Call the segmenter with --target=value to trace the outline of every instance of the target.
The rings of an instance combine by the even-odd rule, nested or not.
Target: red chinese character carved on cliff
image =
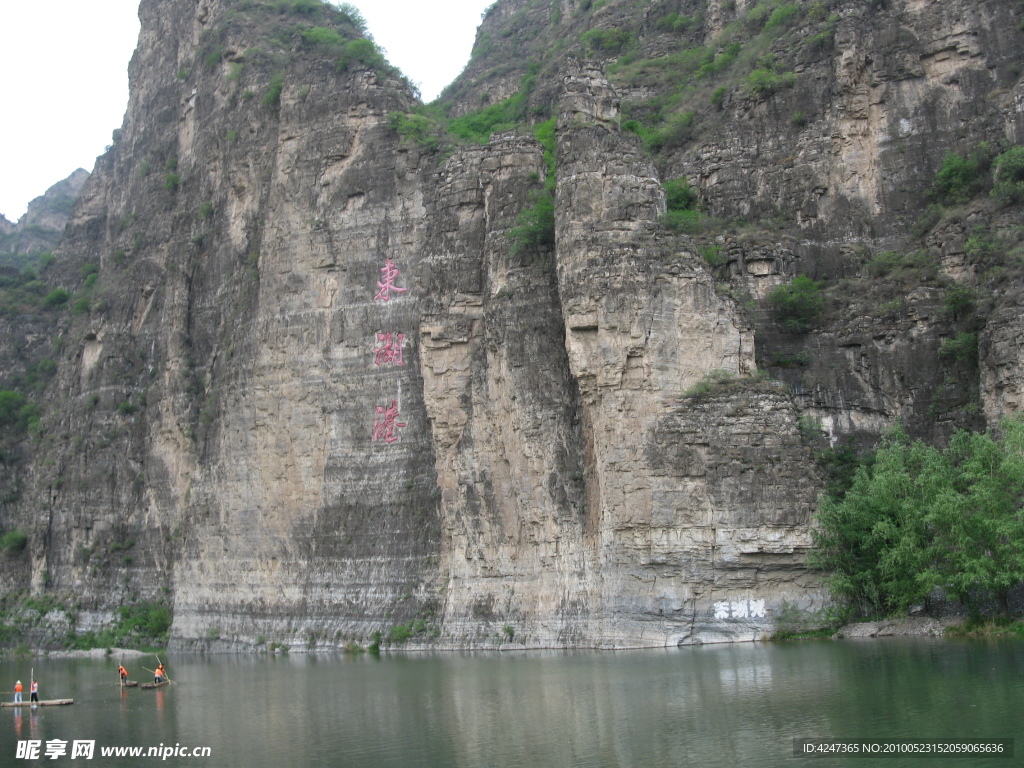
[[[376,441],[382,440],[388,444],[395,442],[399,439],[397,434],[395,434],[397,428],[402,428],[408,425],[404,423],[397,422],[399,411],[396,400],[392,399],[390,404],[387,408],[380,406],[376,406],[377,417],[376,417],[373,430],[373,440]]]
[[[375,356],[374,363],[378,366],[387,364],[403,366],[404,362],[403,358],[404,334],[400,333],[396,334],[388,333],[377,333],[377,339],[378,345],[374,347]]]
[[[375,302],[376,300],[387,302],[391,299],[390,292],[400,293],[405,292],[409,288],[400,288],[394,285],[394,282],[401,273],[389,258],[388,258],[384,267],[381,268],[382,276],[382,280],[377,283],[379,289],[377,293],[374,297]]]

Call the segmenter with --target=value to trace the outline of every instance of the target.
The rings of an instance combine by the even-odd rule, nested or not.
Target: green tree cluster
[[[622,122],[622,129],[637,134],[642,140],[648,150],[652,152],[679,147],[691,140],[694,136],[696,113],[691,111],[673,115],[669,118],[664,120],[656,127],[635,119],[626,120]]]
[[[67,297],[64,289],[52,289],[42,277],[45,261],[41,255],[39,259],[40,269],[35,269],[27,265],[18,271],[12,268],[0,266],[0,314],[5,315],[32,314],[42,311],[60,309]]]
[[[822,497],[813,533],[816,547],[809,564],[829,573],[825,580],[833,596],[861,615],[895,615],[915,604],[926,603],[937,588],[961,600],[976,614],[980,597],[995,597],[1004,613],[1009,613],[1008,593],[1024,579],[1024,420],[1017,418],[1002,422],[999,435],[957,432],[945,451],[909,439],[898,429],[885,438],[871,465],[859,468],[847,493],[841,499]]]
[[[438,103],[418,106],[410,113],[393,112],[388,115],[388,125],[405,138],[429,150],[441,147],[443,141],[454,139],[464,142],[487,144],[492,133],[510,130],[529,124],[528,99],[535,85],[540,68],[539,63],[533,62],[528,66],[526,74],[521,78],[518,91],[508,98],[454,118],[449,118],[445,107]]]
[[[606,29],[596,28],[585,32],[581,38],[591,51],[612,55],[620,53],[624,47],[633,41],[634,37],[630,31],[616,28]]]
[[[39,406],[28,401],[24,394],[15,390],[0,390],[0,431],[10,430],[18,437],[23,436],[34,423],[39,421]]]
[[[666,194],[666,206],[668,211],[676,211],[691,210],[695,208],[699,199],[697,191],[690,186],[686,178],[669,179],[663,184]]]
[[[1004,205],[1008,205],[1024,201],[1024,146],[1016,146],[1001,154],[994,161],[995,170],[994,177],[994,185],[990,195]]]
[[[1002,205],[1011,205],[1024,201],[1024,146],[1015,146],[997,155],[995,149],[987,142],[982,142],[966,155],[947,152],[935,179],[931,194],[940,204],[949,206],[964,204],[989,187],[989,195]]]
[[[440,144],[442,129],[436,120],[422,114],[393,112],[388,115],[388,127],[397,132],[404,138],[428,150],[436,149]]]
[[[793,333],[804,333],[808,331],[824,307],[824,298],[821,284],[806,275],[799,275],[790,284],[779,286],[769,294],[768,301],[773,317],[787,331]]]
[[[992,156],[991,149],[987,143],[982,143],[965,157],[953,152],[947,152],[937,173],[931,195],[943,205],[956,205],[966,203],[985,186],[985,176],[990,168]]]
[[[487,144],[492,133],[513,129],[522,118],[527,94],[522,91],[502,101],[454,119],[447,126],[448,132],[464,140],[480,144]]]
[[[686,178],[668,179],[663,185],[666,195],[666,212],[662,221],[670,231],[682,233],[692,233],[697,231],[700,216],[697,206],[699,199],[698,191],[690,186]]]
[[[313,46],[332,47],[343,44],[343,38],[339,33],[332,29],[324,27],[313,27],[300,32],[304,41]]]
[[[364,38],[360,38],[346,43],[337,64],[338,71],[344,71],[354,66],[363,66],[390,74],[393,70],[388,64],[381,49],[371,40]]]
[[[23,551],[26,547],[28,539],[28,535],[24,532],[17,529],[13,529],[4,534],[0,541],[0,551],[15,553]]]
[[[792,86],[796,83],[797,77],[794,72],[778,72],[767,66],[759,66],[750,72],[745,81],[744,85],[747,93],[760,97],[766,97],[784,88]]]
[[[284,84],[284,74],[276,74],[271,79],[267,91],[263,98],[263,105],[276,113],[279,109],[281,96]],[[165,180],[165,188],[174,191],[177,187],[179,180],[175,176],[173,187],[169,187]]]
[[[659,19],[655,24],[655,28],[660,31],[677,34],[684,34],[700,27],[703,22],[703,18],[702,14],[698,13],[693,16],[682,15],[676,12],[670,12]]]
[[[940,343],[939,350],[939,356],[957,361],[977,363],[978,357],[978,347],[976,334],[967,331],[958,333],[955,337],[943,339]]]

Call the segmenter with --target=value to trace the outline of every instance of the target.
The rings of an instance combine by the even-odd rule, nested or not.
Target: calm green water
[[[469,768],[775,766],[1004,766],[1024,764],[1024,642],[894,639],[884,640],[712,646],[663,651],[549,653],[253,657],[187,656],[166,658],[174,685],[158,691],[117,688],[116,661],[43,659],[0,662],[0,688],[11,691],[16,677],[25,682],[33,664],[41,681],[42,698],[74,697],[74,706],[18,711],[0,708],[0,765],[181,766],[439,768],[452,766]],[[1016,738],[1017,759],[794,759],[793,737],[902,738]],[[96,740],[95,758],[24,759],[16,759],[17,740]],[[177,745],[211,747],[207,758],[103,758],[100,747]],[[133,678],[144,681],[153,659],[125,660]]]

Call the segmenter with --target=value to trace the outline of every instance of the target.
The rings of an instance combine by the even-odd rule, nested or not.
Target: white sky
[[[13,222],[22,216],[29,202],[81,166],[91,172],[96,158],[110,143],[113,130],[120,127],[127,102],[127,67],[138,38],[137,0],[44,0],[0,0],[0,72],[4,74],[3,108],[0,120],[0,212]],[[444,0],[443,4],[416,0],[350,0],[365,17],[370,33],[392,62],[421,88],[424,101],[431,101],[467,64],[481,14],[493,0]]]

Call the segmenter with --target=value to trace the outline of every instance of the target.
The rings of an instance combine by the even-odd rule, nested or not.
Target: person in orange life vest
[[[119,673],[122,685],[127,681],[128,674],[126,669],[121,665],[119,665]]]
[[[38,681],[32,679],[30,689],[31,690],[30,701],[33,702],[39,702],[38,692],[39,686]]]
[[[15,685],[14,690],[14,703],[22,703],[22,694],[23,688],[22,684],[20,680],[18,680]]]
[[[161,662],[155,671],[154,683],[159,683],[163,682],[165,674],[164,667]]]

